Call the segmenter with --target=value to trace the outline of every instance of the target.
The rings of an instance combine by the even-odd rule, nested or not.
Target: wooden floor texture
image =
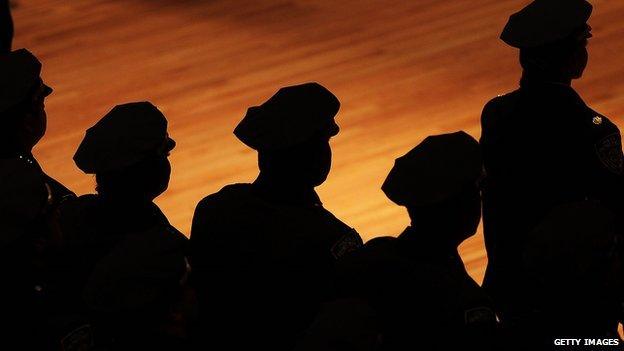
[[[179,143],[171,158],[174,169],[169,191],[157,200],[174,225],[187,234],[195,205],[204,195],[217,191],[227,183],[252,181],[256,173],[256,155],[233,137],[232,130],[248,108],[265,100],[281,86],[308,81],[322,82],[343,101],[338,121],[343,131],[333,140],[334,164],[328,181],[319,190],[326,207],[369,239],[379,235],[397,235],[408,222],[406,212],[385,198],[379,187],[395,159],[428,135],[463,129],[478,138],[481,107],[493,96],[515,89],[518,79],[517,52],[497,39],[508,16],[529,1],[518,0],[324,0],[17,0],[14,15],[16,26],[15,48],[28,47],[44,62],[44,78],[56,91],[47,101],[49,131],[34,153],[48,172],[80,194],[94,192],[94,178],[81,174],[71,160],[85,130],[117,103],[149,99],[159,106],[170,120],[170,133]],[[592,0],[595,8],[591,23],[595,33],[590,45],[591,60],[585,78],[575,84],[588,103],[624,127],[624,0]],[[480,281],[487,261],[480,233],[462,245],[461,252],[471,275]]]

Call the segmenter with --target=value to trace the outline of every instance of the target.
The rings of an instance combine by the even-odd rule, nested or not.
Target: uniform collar
[[[267,181],[260,177],[252,183],[252,191],[259,197],[267,201],[275,203],[299,206],[321,207],[322,205],[320,198],[314,189],[295,189],[285,186]]]
[[[101,195],[96,195],[105,209],[106,213],[124,222],[142,224],[146,224],[156,222],[168,222],[162,212],[157,205],[152,202],[146,201],[127,201],[127,199],[114,198]]]
[[[0,158],[5,159],[13,159],[13,158],[22,160],[26,163],[35,167],[40,171],[43,172],[42,168],[41,167],[37,161],[31,153],[5,153],[7,154],[2,154],[1,153]]]
[[[459,256],[457,248],[435,239],[442,233],[437,233],[420,231],[412,226],[408,226],[398,237],[399,241],[402,241],[411,254],[421,257],[441,258],[443,259],[456,260]]]
[[[538,73],[530,73],[525,70],[522,74],[520,82],[520,88],[528,88],[538,86],[561,86],[566,87],[571,89],[571,80],[562,79],[552,76],[546,74]]]
[[[574,91],[571,85],[565,83],[552,80],[530,79],[525,79],[523,78],[520,83],[521,89],[544,88],[555,88]]]
[[[560,97],[569,99],[577,103],[582,106],[587,107],[581,96],[576,91],[571,85],[553,80],[543,79],[538,77],[534,78],[524,76],[520,84],[520,91],[539,91],[541,95],[545,92],[549,93],[553,93]]]

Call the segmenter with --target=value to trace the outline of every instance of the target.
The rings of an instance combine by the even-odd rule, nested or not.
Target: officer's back
[[[586,46],[591,35],[591,28],[587,23],[593,7],[585,0],[561,1],[545,1],[537,0],[510,18],[501,37],[507,44],[520,49],[519,57],[523,72],[519,90],[493,99],[485,106],[482,117],[482,142],[487,177],[484,190],[484,232],[489,261],[484,284],[497,303],[503,322],[523,307],[523,287],[522,251],[526,244],[526,236],[554,206],[587,199],[596,199],[617,213],[621,210],[623,158],[619,130],[609,119],[590,109],[571,86],[572,80],[581,77],[587,64],[588,54]]]
[[[314,188],[325,181],[331,166],[330,138],[338,133],[338,125],[333,121],[340,105],[335,96],[318,84],[310,83],[281,89],[271,98],[260,106],[250,108],[235,130],[236,137],[258,152],[260,174],[252,184],[229,185],[202,200],[195,211],[191,236],[193,281],[198,293],[201,323],[196,334],[198,346],[234,350],[247,348],[280,350],[291,349],[302,332],[312,321],[321,302],[332,296],[331,272],[335,259],[361,243],[360,237],[350,228],[324,209]]]
[[[181,294],[187,269],[185,257],[186,241],[183,235],[170,225],[165,216],[152,201],[167,189],[171,168],[167,158],[175,143],[167,134],[167,120],[151,103],[143,102],[116,106],[88,131],[74,157],[77,166],[86,174],[96,174],[97,194],[83,196],[62,205],[60,226],[64,236],[64,259],[67,272],[65,281],[69,303],[83,309],[93,322],[96,346],[114,349],[134,349],[138,348],[161,349],[180,347],[179,336],[168,333],[171,321],[172,308]]]
[[[476,232],[480,217],[480,200],[478,184],[482,170],[479,144],[464,132],[445,135],[430,137],[396,162],[382,188],[388,197],[397,204],[407,207],[412,223],[398,238],[383,237],[370,240],[363,249],[345,257],[340,263],[337,277],[341,295],[366,298],[376,311],[381,337],[381,347],[385,350],[418,349],[423,350],[490,349],[495,342],[496,320],[489,300],[477,283],[468,276],[457,250],[458,245]]]

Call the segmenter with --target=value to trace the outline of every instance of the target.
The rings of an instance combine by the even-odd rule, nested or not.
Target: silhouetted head
[[[151,201],[167,189],[170,177],[171,167],[168,159],[169,153],[175,146],[175,142],[168,136],[166,118],[155,106],[148,102],[140,102],[116,106],[95,125],[88,130],[74,157],[76,164],[84,173],[96,175],[97,190],[100,195],[121,199],[144,200]]]
[[[52,89],[44,84],[40,76],[41,64],[36,57],[24,49],[0,56],[0,108],[0,120],[4,125],[0,134],[0,153],[30,153],[32,149],[46,133],[47,119],[45,109],[45,98],[52,93]]]
[[[275,95],[261,105],[249,108],[246,115],[236,128],[234,132],[237,137],[248,146],[258,151],[259,166],[262,177],[276,182],[307,187],[314,187],[324,183],[330,170],[332,156],[329,140],[338,133],[339,128],[334,119],[340,107],[338,99],[327,89],[314,82],[280,89]]]
[[[435,240],[457,245],[467,238],[475,234],[480,220],[481,212],[481,203],[479,183],[483,174],[483,170],[480,146],[474,138],[463,132],[428,137],[405,155],[397,159],[382,187],[382,189],[389,199],[398,204],[407,208],[414,228],[421,232],[429,233],[441,236]]]
[[[587,0],[536,0],[518,12],[512,15],[501,35],[501,39],[509,45],[520,49],[520,62],[524,70],[524,75],[552,81],[565,82],[581,77],[587,65],[588,59],[587,44],[591,34],[591,27],[587,24],[592,12],[592,6]]]

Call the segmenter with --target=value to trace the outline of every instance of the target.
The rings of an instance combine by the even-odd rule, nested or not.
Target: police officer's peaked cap
[[[33,221],[42,211],[45,205],[49,193],[40,172],[36,167],[22,159],[14,158],[9,159],[0,159],[0,247],[15,241],[24,234],[28,227]]]
[[[336,96],[318,83],[306,83],[282,88],[268,100],[259,106],[250,107],[242,120],[234,130],[234,134],[246,145],[256,150],[271,150],[284,149],[306,141],[319,133],[332,137],[340,131],[334,119],[340,107],[340,103]]]
[[[0,55],[0,113],[5,111],[22,102],[26,99],[40,81],[41,63],[32,53],[25,49],[20,49],[6,54]],[[49,94],[53,91],[47,86],[45,94]]]
[[[405,155],[397,159],[393,167],[381,188],[388,198],[400,206],[421,206],[439,203],[450,198],[463,190],[467,186],[476,183],[483,174],[481,151],[479,143],[467,133],[462,131],[453,133],[427,137],[423,142],[418,145]]]
[[[164,115],[152,104],[148,102],[136,102],[116,106],[92,127],[88,129],[74,157],[75,164],[84,172],[88,174],[103,173],[120,170],[133,165],[152,155],[169,151],[175,147],[175,142],[167,136],[167,121]]]
[[[501,35],[501,39],[510,46],[518,48],[532,48],[558,41],[565,38],[574,33],[574,31],[586,24],[591,15],[593,7],[587,0],[536,0],[510,17]]]

